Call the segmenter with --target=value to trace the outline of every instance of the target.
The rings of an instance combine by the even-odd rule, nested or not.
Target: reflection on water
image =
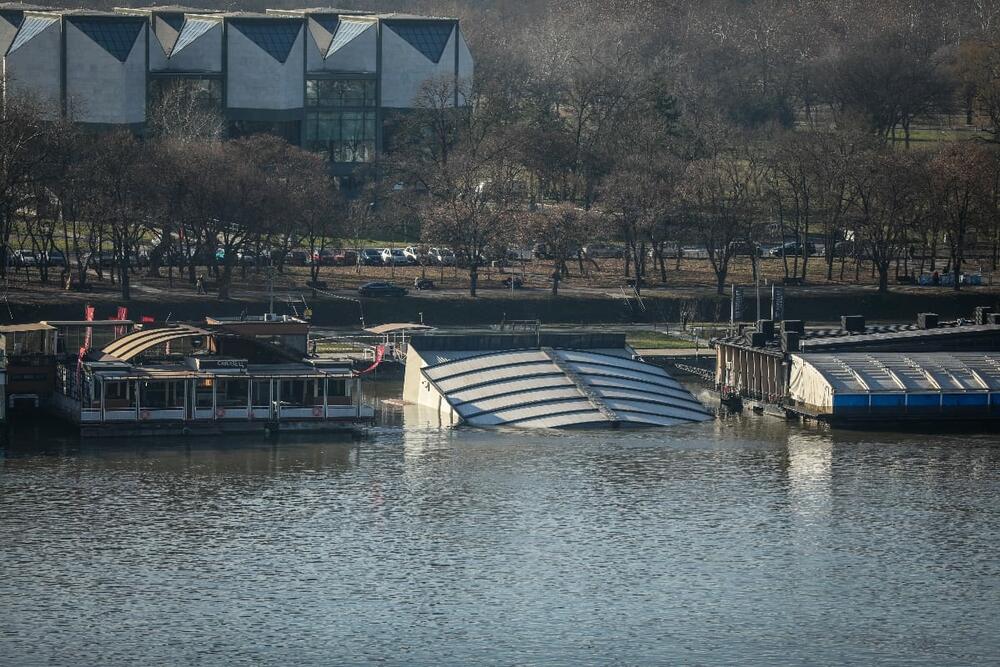
[[[994,435],[918,435],[832,431],[754,418],[733,418],[661,431],[501,432],[437,428],[435,416],[408,409],[392,413],[362,441],[325,436],[80,443],[67,435],[22,431],[0,449],[0,664],[455,664],[867,664],[888,659],[900,664],[986,664],[1000,654],[995,619],[1000,599],[1000,445]]]

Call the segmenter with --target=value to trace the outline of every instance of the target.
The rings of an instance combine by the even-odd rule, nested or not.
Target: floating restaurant
[[[0,335],[15,341],[7,358],[4,405],[38,408],[57,415],[77,426],[82,436],[117,436],[274,431],[354,430],[372,423],[375,410],[361,402],[360,380],[350,359],[321,359],[308,356],[309,323],[294,318],[272,317],[235,320],[207,318],[205,324],[150,324],[137,326],[121,321],[40,323],[31,329],[0,327]],[[97,350],[81,346],[79,354],[71,351],[81,329],[110,330],[113,325],[121,333]],[[36,334],[27,346],[16,346],[16,338]],[[37,369],[30,381],[23,368]]]
[[[942,322],[934,313],[921,313],[915,325],[868,326],[863,316],[843,316],[840,328],[807,329],[800,320],[783,320],[776,331],[775,322],[766,319],[729,337],[716,340],[716,386],[726,404],[748,405],[755,410],[785,416],[798,416],[836,423],[958,420],[963,421],[1000,421],[1000,318],[987,307],[979,307],[971,319]]]

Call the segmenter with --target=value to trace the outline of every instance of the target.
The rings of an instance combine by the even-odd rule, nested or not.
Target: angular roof
[[[258,20],[246,20],[236,17],[230,24],[279,62],[284,63],[287,59],[301,29],[302,25],[298,20],[290,20],[276,19],[272,16],[262,15],[268,21]],[[247,16],[246,18],[261,18]]]
[[[327,58],[345,46],[372,26],[374,24],[365,22],[345,20],[341,21],[326,53]]]
[[[9,54],[15,51],[47,28],[55,24],[59,20],[55,17],[41,16],[29,16],[25,18],[7,52]]]
[[[690,392],[660,368],[643,362],[593,351],[543,348],[500,351],[467,357],[425,367],[421,373],[448,402],[466,424],[477,426],[512,426],[526,428],[554,428],[580,426],[671,425],[709,420],[711,415]]]
[[[175,55],[202,36],[218,24],[218,22],[208,19],[189,19],[184,24],[170,53],[171,56]]]
[[[145,23],[145,19],[116,14],[104,15],[89,14],[69,15],[68,21],[123,64],[128,58],[137,38]]]
[[[393,20],[386,21],[385,25],[434,63],[438,63],[454,29],[454,23],[450,21],[411,19],[407,16],[406,19],[397,21]]]

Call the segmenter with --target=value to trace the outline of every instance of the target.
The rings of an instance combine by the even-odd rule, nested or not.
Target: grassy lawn
[[[695,347],[691,340],[683,339],[653,331],[632,331],[627,333],[626,338],[626,343],[637,349],[683,349]]]

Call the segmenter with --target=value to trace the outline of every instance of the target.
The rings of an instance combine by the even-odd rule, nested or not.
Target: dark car
[[[401,297],[407,295],[407,290],[388,282],[371,282],[361,285],[358,289],[359,296],[372,297],[378,297],[382,296],[393,297]]]
[[[509,277],[502,281],[503,286],[508,289],[524,289],[523,281],[520,277],[512,276],[514,277]]]
[[[304,266],[308,264],[310,260],[310,252],[307,250],[293,250],[286,253],[285,258],[285,263],[290,266]]]
[[[744,240],[730,242],[730,252],[732,256],[750,256],[763,257],[764,253],[763,249],[758,244]]]
[[[383,265],[381,250],[371,249],[363,249],[357,256],[357,264],[364,266],[379,266]]]
[[[802,244],[796,241],[790,241],[772,249],[769,254],[773,257],[777,257],[801,255],[816,255],[816,247],[813,243],[809,242]]]
[[[414,279],[413,287],[419,290],[432,290],[436,288],[435,283],[430,278],[424,278],[418,277]]]
[[[43,258],[46,265],[50,267],[65,267],[67,264],[67,260],[65,254],[59,250],[53,250],[44,254]]]

